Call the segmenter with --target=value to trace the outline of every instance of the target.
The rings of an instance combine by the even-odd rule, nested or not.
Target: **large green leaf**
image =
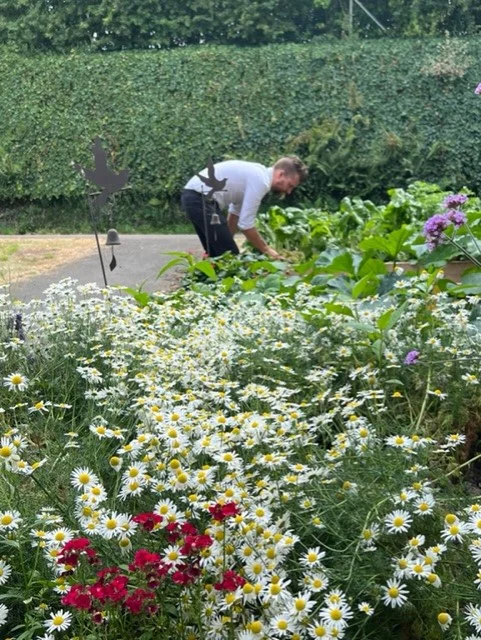
[[[199,271],[203,273],[207,276],[212,280],[216,281],[218,278],[217,274],[211,262],[207,260],[203,260],[195,263],[194,268]]]

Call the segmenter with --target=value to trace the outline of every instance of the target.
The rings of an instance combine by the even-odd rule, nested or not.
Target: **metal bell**
[[[109,229],[107,233],[107,237],[105,245],[108,246],[119,245],[121,244],[118,233],[115,229],[111,228],[113,229]]]
[[[214,212],[211,217],[210,225],[217,225],[221,224],[221,222],[219,216],[216,212]]]

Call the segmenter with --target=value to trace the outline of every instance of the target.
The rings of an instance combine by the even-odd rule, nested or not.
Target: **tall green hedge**
[[[79,198],[84,192],[84,184],[71,165],[72,160],[91,165],[90,143],[99,134],[111,151],[114,167],[130,167],[132,191],[127,201],[139,209],[150,201],[150,214],[153,218],[177,200],[184,180],[204,166],[209,154],[216,159],[239,157],[269,163],[284,152],[295,151],[307,158],[313,175],[300,195],[312,201],[354,192],[370,197],[413,179],[431,180],[454,188],[465,184],[479,192],[481,185],[481,97],[473,93],[481,77],[479,65],[468,61],[465,76],[427,75],[421,70],[430,64],[428,57],[438,55],[438,39],[360,41],[328,44],[274,45],[261,48],[203,47],[166,51],[57,55],[25,57],[6,51],[0,52],[0,202]],[[481,40],[467,40],[472,61],[481,59]]]

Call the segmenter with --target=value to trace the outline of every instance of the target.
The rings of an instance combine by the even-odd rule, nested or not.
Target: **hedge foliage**
[[[473,93],[480,78],[475,61],[481,58],[481,41],[474,39],[467,41],[469,53],[461,78],[453,74],[427,75],[426,70],[442,53],[439,39],[339,42],[330,44],[274,45],[261,48],[201,47],[164,51],[58,55],[24,57],[4,50],[0,55],[1,90],[0,97],[0,202],[81,197],[86,185],[71,166],[72,160],[92,166],[91,141],[99,134],[110,151],[113,166],[131,168],[132,193],[121,198],[153,219],[176,202],[183,183],[205,164],[209,154],[217,160],[234,156],[269,163],[284,152],[298,152],[311,166],[311,178],[300,194],[313,203],[350,194],[374,197],[417,178],[453,188],[466,185],[478,192],[481,186],[481,98]]]
[[[382,36],[399,37],[440,36],[447,31],[452,35],[478,34],[481,23],[481,11],[479,0],[409,0],[365,0],[368,9],[384,27],[385,31],[380,29],[357,3],[353,8],[352,26],[349,19],[348,2],[344,0],[204,0],[137,0],[130,2],[123,0],[76,0],[72,2],[60,2],[41,0],[3,0],[0,4],[0,43],[15,47],[20,51],[35,52],[43,51],[63,53],[73,50],[104,51],[177,47],[189,44],[231,44],[252,46],[284,42],[307,42],[313,38],[329,36],[341,37],[352,30],[360,36],[369,38]]]

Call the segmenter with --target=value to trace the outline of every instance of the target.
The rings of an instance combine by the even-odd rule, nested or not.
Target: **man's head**
[[[273,167],[273,175],[271,185],[272,192],[290,194],[300,183],[306,179],[308,172],[307,168],[297,156],[287,156],[278,160]]]

